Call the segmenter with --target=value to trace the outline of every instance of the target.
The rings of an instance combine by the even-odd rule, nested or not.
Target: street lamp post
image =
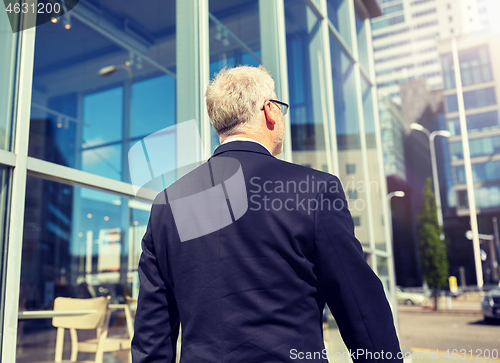
[[[393,245],[393,235],[392,216],[391,203],[390,205],[391,200],[393,197],[397,197],[401,198],[405,196],[405,195],[404,191],[393,191],[395,192],[390,192],[387,196],[387,201],[389,209],[388,209],[390,214],[388,220],[389,220],[391,245]]]
[[[405,193],[402,191],[394,191],[386,195],[387,199],[388,209],[389,215],[387,216],[390,234],[390,246],[392,251],[394,241],[393,232],[392,215],[391,204],[391,199],[394,197],[404,197]],[[397,309],[397,302],[395,280],[394,272],[395,270],[394,262],[394,258],[392,258],[392,265],[388,272],[394,276],[390,276],[390,281],[392,281],[391,287],[392,293],[392,299],[391,303],[394,309]],[[396,328],[399,332],[399,322],[396,314],[395,316],[396,322],[395,321]]]
[[[437,165],[434,140],[436,136],[448,137],[452,136],[450,132],[446,130],[439,130],[431,132],[427,129],[421,125],[416,123],[410,124],[410,129],[419,131],[423,132],[428,136],[430,147],[432,169],[434,190],[436,202],[437,209],[438,223],[441,228],[443,227],[443,221],[441,201],[439,185],[438,176]]]
[[[451,42],[453,62],[455,77],[456,91],[459,115],[460,129],[461,133],[465,173],[470,220],[470,224],[473,237],[473,246],[477,285],[480,290],[482,289],[484,283],[480,253],[480,248],[476,204],[475,199],[471,159],[469,145],[467,125],[465,111],[464,97],[462,88],[461,73],[456,39],[453,37]]]

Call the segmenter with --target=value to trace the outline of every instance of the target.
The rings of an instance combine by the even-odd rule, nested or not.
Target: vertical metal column
[[[204,95],[209,82],[209,13],[208,0],[176,0],[176,121],[179,123],[191,120],[196,120],[203,145],[193,145],[193,155],[177,153],[176,158],[179,165],[185,165],[182,160],[198,160],[208,158],[210,149],[210,124],[206,108]],[[177,138],[177,143],[188,141]]]
[[[259,0],[259,17],[262,64],[271,74],[275,82],[276,96],[285,102],[289,103],[288,73],[287,64],[286,39],[284,4],[284,0],[276,0],[271,2],[267,0]],[[279,157],[284,160],[291,162],[292,158],[290,115],[285,115],[285,137],[283,145],[283,151]]]
[[[456,86],[461,134],[464,160],[464,165],[468,198],[470,217],[470,221],[473,243],[474,258],[476,271],[477,285],[479,289],[482,289],[483,283],[482,263],[480,256],[480,247],[476,208],[470,154],[470,153],[466,120],[463,94],[459,60],[457,48],[456,38],[452,38],[452,51]]]
[[[366,200],[366,207],[367,211],[366,215],[368,220],[368,225],[370,249],[373,251],[375,250],[375,241],[374,232],[373,217],[371,213],[372,209],[371,196],[371,184],[369,178],[369,173],[367,155],[366,133],[365,129],[363,104],[361,86],[361,78],[357,37],[355,13],[354,0],[347,0],[349,1],[348,5],[350,22],[352,53],[354,60],[354,64],[353,68],[355,83],[358,120],[360,133],[361,155],[364,177]],[[376,260],[374,257],[371,262],[373,270],[378,274]]]
[[[19,295],[23,238],[23,230],[26,186],[31,100],[33,71],[36,28],[36,15],[29,12],[21,15],[21,22],[34,25],[32,27],[21,32],[18,84],[18,99],[15,126],[14,151],[17,155],[16,164],[12,173],[12,199],[6,250],[7,258],[5,289],[8,293],[5,298],[4,321],[3,326],[1,359],[2,363],[15,363],[16,357]],[[37,0],[28,0],[27,3],[36,7]]]
[[[368,60],[371,85],[372,102],[374,115],[374,121],[377,150],[377,161],[380,171],[379,176],[380,191],[382,198],[382,207],[384,222],[384,228],[386,243],[386,248],[388,255],[387,259],[389,275],[390,290],[390,300],[392,307],[397,330],[399,333],[399,318],[397,308],[397,302],[395,290],[396,286],[394,261],[392,241],[392,222],[389,206],[386,202],[387,188],[382,146],[380,119],[379,115],[378,100],[374,62],[372,41],[371,36],[371,25],[369,19],[365,19],[365,23],[367,38]]]
[[[122,181],[129,184],[131,180],[129,168],[128,155],[131,144],[133,96],[133,79],[132,72],[131,69],[129,73],[130,77],[123,83],[123,107],[122,140],[121,165]],[[121,197],[120,216],[120,236],[121,240],[120,247],[120,275],[119,280],[121,285],[124,287],[128,284],[128,261],[130,257],[128,254],[129,247],[129,228],[131,220],[131,210],[129,207],[129,198],[125,197]]]
[[[331,155],[331,165],[329,165],[329,172],[339,176],[340,170],[339,163],[337,139],[334,102],[333,79],[331,71],[332,67],[330,43],[330,34],[328,22],[327,7],[327,0],[320,0],[319,8],[323,16],[321,27],[323,46],[323,59],[325,72],[324,81],[324,92],[326,100],[326,117],[328,122],[325,125],[325,133],[329,133],[329,144],[326,149]]]

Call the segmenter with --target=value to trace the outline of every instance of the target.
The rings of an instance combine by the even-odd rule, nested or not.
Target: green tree
[[[432,179],[428,177],[424,190],[421,211],[417,218],[420,223],[418,230],[418,236],[421,271],[424,279],[433,291],[435,309],[438,310],[438,297],[439,289],[446,286],[448,278],[448,273],[447,246],[446,241],[441,239],[442,230],[438,223],[437,216],[437,208],[435,200],[435,195],[432,190]]]

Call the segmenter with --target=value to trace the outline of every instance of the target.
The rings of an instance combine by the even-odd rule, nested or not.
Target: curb
[[[436,311],[435,310],[425,309],[406,309],[402,308],[404,309],[398,309],[398,313],[402,313],[423,314],[421,313],[428,314],[432,314],[432,313],[436,314],[459,315],[477,315],[481,316],[483,315],[481,310],[469,309],[449,309],[451,310],[444,309],[440,309]]]

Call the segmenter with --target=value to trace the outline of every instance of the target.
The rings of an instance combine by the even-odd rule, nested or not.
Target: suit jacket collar
[[[241,151],[258,153],[273,157],[266,148],[259,144],[254,142],[248,141],[233,141],[219,146],[214,152],[213,156],[217,156],[223,153],[230,151]]]

